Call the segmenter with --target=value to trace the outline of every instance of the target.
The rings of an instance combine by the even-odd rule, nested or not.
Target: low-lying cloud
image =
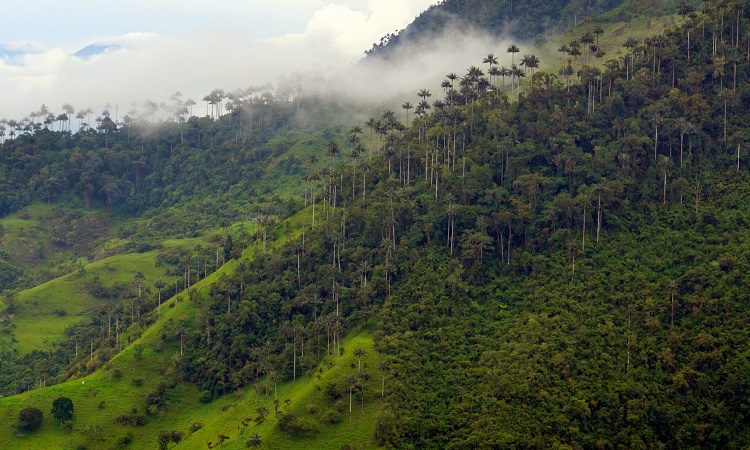
[[[91,107],[96,115],[103,110],[105,104],[118,105],[119,115],[147,100],[164,103],[176,90],[196,100],[200,106],[193,112],[200,113],[201,98],[217,87],[227,91],[272,82],[294,73],[303,80],[313,80],[304,88],[355,95],[368,100],[413,93],[422,88],[431,88],[435,94],[444,75],[450,72],[460,73],[470,65],[481,65],[482,58],[491,51],[503,59],[505,42],[465,30],[421,43],[418,48],[405,49],[392,61],[373,64],[357,64],[367,49],[383,35],[405,26],[421,11],[427,8],[434,0],[364,0],[320,2],[316,0],[288,0],[288,3],[317,5],[303,32],[274,37],[255,37],[252,32],[215,23],[211,26],[162,34],[153,32],[135,32],[118,36],[102,37],[90,42],[102,53],[80,57],[73,54],[80,49],[47,48],[38,44],[4,42],[1,46],[13,52],[0,53],[0,83],[3,87],[3,100],[0,104],[0,117],[20,119],[45,104],[54,112],[60,112],[63,103],[71,103],[77,110]]]

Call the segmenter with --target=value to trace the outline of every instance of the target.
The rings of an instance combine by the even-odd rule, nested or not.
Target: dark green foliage
[[[300,416],[291,412],[281,412],[277,413],[279,430],[294,436],[309,436],[318,432],[318,426],[315,421],[309,418]]]
[[[213,397],[211,393],[211,392],[206,390],[201,392],[199,398],[200,401],[204,403],[208,403],[212,401]]]
[[[198,385],[204,402],[254,382],[259,395],[275,403],[282,432],[305,437],[319,427],[310,417],[285,411],[276,395],[277,383],[307,374],[328,356],[343,352],[339,338],[352,328],[373,322],[376,345],[387,370],[382,380],[385,402],[373,434],[379,445],[395,448],[739,448],[750,445],[747,408],[750,300],[745,288],[750,267],[750,179],[745,136],[750,114],[747,58],[738,57],[721,70],[719,56],[732,54],[732,23],[713,10],[706,15],[706,36],[693,29],[688,59],[686,27],[670,30],[660,41],[628,39],[621,58],[557,77],[544,72],[528,77],[512,101],[472,68],[459,86],[428,110],[424,105],[408,128],[399,123],[392,110],[372,119],[363,136],[350,142],[371,148],[364,164],[337,164],[334,155],[345,147],[333,131],[321,133],[324,171],[313,173],[316,218],[298,238],[265,207],[253,211],[261,229],[255,238],[235,236],[234,246],[256,245],[258,256],[217,276],[214,285],[189,297],[200,310],[163,341],[186,345],[177,369],[182,378]],[[222,213],[239,190],[185,205],[180,198],[223,189],[235,181],[220,156],[198,150],[176,164],[165,148],[156,151],[151,172],[180,178],[177,189],[167,189],[162,180],[138,180],[154,189],[156,200],[179,207],[142,216],[162,231],[190,235],[208,223],[229,230],[231,213]],[[358,377],[320,387],[332,403],[322,419],[334,424],[360,394]],[[111,185],[111,207],[140,211],[152,204],[143,197],[125,198]],[[256,150],[257,161],[292,144],[282,137]],[[193,120],[186,126],[196,135],[212,124],[229,128],[227,121]],[[231,140],[218,134],[200,138],[231,153]],[[264,252],[264,243],[285,235],[290,245]],[[163,256],[179,264],[201,254]],[[157,391],[148,404],[161,405],[164,399]],[[747,30],[747,9],[740,16],[741,28]],[[468,7],[469,3],[445,2],[446,7]],[[269,412],[259,410],[255,422],[262,422]],[[521,7],[544,7],[533,1]]]
[[[114,421],[119,424],[124,426],[128,425],[133,426],[141,426],[147,424],[147,419],[144,415],[134,412],[130,414],[125,414],[118,416]]]
[[[257,423],[260,424],[264,422],[268,413],[268,408],[264,407],[260,407],[256,409],[257,415],[253,420]]]
[[[66,421],[73,419],[74,407],[73,402],[69,398],[65,397],[59,397],[53,401],[52,406],[51,412],[54,418],[60,420],[61,424]]]
[[[16,280],[23,275],[23,271],[20,269],[6,262],[7,261],[0,260],[0,291],[7,289],[13,286]]]
[[[606,0],[594,2],[588,2],[576,0],[525,0],[487,0],[476,2],[465,0],[446,0],[430,7],[419,16],[405,29],[400,32],[385,35],[367,54],[371,56],[388,57],[401,47],[416,42],[425,42],[449,32],[471,28],[485,30],[490,33],[514,36],[527,41],[549,32],[563,30],[573,25],[576,20],[581,21],[585,16],[610,10],[622,4],[625,0]]]
[[[157,443],[160,450],[166,450],[169,444],[173,442],[178,444],[183,440],[184,434],[182,431],[176,430],[169,431],[161,430],[157,437]]]
[[[232,259],[233,244],[232,237],[229,233],[226,237],[224,244],[224,258],[227,262],[228,261]]]
[[[331,400],[336,400],[342,397],[342,393],[340,390],[336,381],[331,381],[325,384],[324,391],[327,397]]]
[[[149,392],[145,397],[145,401],[146,405],[145,409],[148,414],[154,414],[158,411],[166,407],[167,403],[167,399],[166,392],[168,388],[167,384],[165,382],[161,382],[154,391]]]
[[[325,412],[324,417],[326,422],[330,424],[335,424],[340,422],[342,418],[342,416],[340,412],[335,410],[329,410]]]
[[[43,418],[43,412],[37,408],[31,407],[27,407],[20,411],[19,416],[19,420],[18,424],[20,428],[26,431],[35,431],[41,426]]]
[[[256,448],[261,447],[262,443],[262,439],[260,435],[258,433],[254,433],[249,440],[244,443],[248,447]]]
[[[117,446],[123,447],[128,445],[132,442],[133,438],[133,437],[132,433],[128,433],[125,435],[120,437],[115,441]]]

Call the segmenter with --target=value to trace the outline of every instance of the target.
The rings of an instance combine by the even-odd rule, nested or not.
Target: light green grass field
[[[315,423],[316,432],[307,437],[291,437],[280,432],[274,408],[274,392],[272,387],[266,392],[251,385],[206,404],[200,402],[198,388],[189,384],[179,384],[167,394],[169,405],[166,410],[150,416],[144,426],[121,426],[114,419],[135,410],[140,414],[145,414],[145,395],[154,390],[159,383],[173,377],[180,346],[172,342],[165,345],[162,338],[178,320],[194,317],[199,308],[189,300],[176,301],[184,296],[179,295],[163,303],[161,319],[130,346],[112,359],[111,364],[84,378],[6,398],[0,399],[0,421],[8,425],[0,428],[0,448],[29,449],[118,448],[117,440],[129,434],[132,441],[126,448],[156,449],[156,437],[160,430],[181,430],[187,435],[179,448],[206,448],[208,442],[216,443],[220,434],[230,437],[220,448],[245,448],[245,443],[255,432],[261,436],[264,448],[340,448],[344,443],[359,448],[372,448],[375,417],[382,405],[379,399],[381,374],[377,369],[378,359],[369,330],[363,329],[354,332],[342,342],[343,356],[328,356],[314,374],[299,375],[297,380],[278,384],[277,394],[281,411],[290,411]],[[353,352],[359,346],[367,352],[361,363],[371,375],[366,384],[364,406],[356,395],[350,416],[347,391],[341,386],[342,397],[337,405],[326,398],[323,387],[330,382],[339,382],[356,373],[358,360]],[[279,226],[277,239],[269,244],[269,251],[299,237],[310,218],[310,211],[304,211]],[[28,406],[37,407],[46,414],[40,430],[30,433],[17,433],[13,426],[17,421],[19,411]],[[52,401],[61,396],[70,398],[75,406],[75,416],[71,429],[60,426],[50,414]],[[236,262],[232,261],[193,287],[199,294],[210,288],[211,283],[223,273],[233,270]],[[265,422],[257,424],[252,420],[247,428],[242,425],[243,420],[257,416],[256,408],[264,405],[270,412]],[[325,415],[336,407],[340,408],[341,420],[335,424],[326,423]],[[134,345],[142,345],[144,349],[141,360],[134,361]],[[246,250],[243,256],[251,259],[260,249],[254,246]],[[190,426],[198,421],[204,426],[193,434],[189,432]],[[106,270],[107,260],[99,263]],[[264,380],[259,380],[260,386],[267,386]],[[131,268],[126,262],[122,267]]]
[[[96,276],[108,288],[116,283],[132,283],[137,272],[145,274],[144,294],[150,296],[156,295],[152,284],[161,279],[166,279],[163,269],[154,267],[158,250],[144,253],[133,253],[116,255],[84,266],[84,271],[73,273],[19,293],[18,304],[13,320],[12,330],[15,341],[10,345],[23,354],[35,350],[48,350],[65,339],[64,330],[74,324],[87,320],[97,307],[105,304],[110,300],[96,298],[86,288]],[[185,242],[175,241],[169,244],[175,247],[189,247],[195,244],[186,240]],[[0,337],[7,343],[7,337]]]

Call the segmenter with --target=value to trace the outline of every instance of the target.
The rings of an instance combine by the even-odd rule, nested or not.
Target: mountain
[[[111,51],[117,50],[122,48],[122,46],[114,44],[91,44],[75,52],[73,55],[82,59],[88,59],[106,52]]]
[[[527,42],[537,37],[565,30],[590,15],[605,12],[623,4],[625,0],[598,0],[594,2],[578,0],[564,0],[546,1],[536,0],[517,2],[502,0],[476,1],[466,0],[445,0],[429,8],[421,14],[405,29],[385,36],[368,51],[369,57],[386,57],[402,46],[417,45],[422,41],[449,34],[454,31],[478,30],[494,35],[511,37]]]
[[[260,445],[273,448],[742,448],[750,445],[747,409],[750,302],[746,287],[750,270],[750,167],[747,150],[750,115],[750,68],[742,36],[750,25],[750,9],[736,2],[659,20],[670,25],[664,34],[650,36],[653,18],[625,23],[585,24],[569,32],[609,52],[598,57],[566,50],[555,72],[537,71],[530,50],[523,65],[502,77],[479,61],[444,80],[442,94],[424,91],[364,120],[337,121],[346,102],[263,88],[227,95],[216,90],[205,97],[211,113],[199,118],[185,112],[186,100],[177,99],[168,121],[145,113],[119,125],[103,113],[98,126],[73,133],[31,126],[3,142],[1,172],[4,240],[37,235],[31,257],[52,248],[45,235],[76,258],[68,275],[31,290],[3,293],[2,339],[0,419],[19,427],[0,431],[0,445],[10,448],[155,446],[243,448]],[[60,395],[80,408],[71,422],[44,416],[36,431],[20,412],[31,406],[45,413]],[[32,318],[71,324],[43,338],[26,325]],[[102,238],[81,243],[77,228],[97,225]],[[71,308],[77,295],[85,297],[86,307]],[[622,6],[611,10],[608,20],[625,12]]]

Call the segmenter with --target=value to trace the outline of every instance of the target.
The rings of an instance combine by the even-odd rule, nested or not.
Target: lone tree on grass
[[[257,433],[256,433],[244,444],[249,447],[256,448],[261,447],[262,443],[262,441],[261,436]]]
[[[33,407],[27,407],[20,411],[19,416],[19,428],[26,431],[33,431],[39,428],[41,425],[43,417],[43,412],[37,408]]]
[[[169,431],[161,430],[157,437],[157,442],[160,450],[167,450],[169,443],[174,442],[178,445],[182,440],[185,434],[179,430],[175,430]]]
[[[55,418],[60,420],[61,425],[66,421],[72,419],[74,410],[74,406],[72,402],[69,398],[64,397],[60,397],[53,401],[51,413]]]

